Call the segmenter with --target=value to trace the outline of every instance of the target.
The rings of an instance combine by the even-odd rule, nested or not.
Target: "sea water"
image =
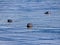
[[[0,0],[0,45],[60,45],[60,0]],[[28,23],[32,23],[33,27],[31,29],[27,29],[27,27],[26,27]],[[11,19],[13,21],[11,23],[7,22],[8,19]],[[49,13],[50,14],[44,14],[47,10]]]

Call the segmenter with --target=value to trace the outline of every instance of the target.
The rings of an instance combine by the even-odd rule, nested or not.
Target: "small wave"
[[[13,28],[13,27],[1,26],[0,27],[1,28]]]
[[[56,28],[50,27],[33,27],[33,29],[60,29],[59,27],[54,27]]]
[[[39,28],[42,29],[60,29],[60,28]]]

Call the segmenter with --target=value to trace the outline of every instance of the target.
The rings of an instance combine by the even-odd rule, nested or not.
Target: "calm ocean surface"
[[[60,0],[0,0],[0,45],[60,45]],[[34,26],[30,29],[27,29],[26,25],[29,23],[32,23],[33,25]],[[12,23],[8,23],[7,20],[10,19],[14,21]],[[49,13],[50,14],[44,14],[47,10]]]

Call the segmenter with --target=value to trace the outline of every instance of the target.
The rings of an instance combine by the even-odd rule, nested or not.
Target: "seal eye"
[[[27,26],[27,28],[32,28],[32,24],[30,23],[28,23]]]
[[[7,22],[11,23],[13,21],[10,19],[8,19]]]

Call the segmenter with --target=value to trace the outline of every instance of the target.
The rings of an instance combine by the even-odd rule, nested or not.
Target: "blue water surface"
[[[0,45],[60,45],[60,0],[0,0]],[[31,29],[27,29],[26,25],[29,23],[32,23],[33,27]],[[7,20],[10,19],[14,21],[12,23],[8,23]],[[47,10],[49,13],[50,14],[44,14]]]

